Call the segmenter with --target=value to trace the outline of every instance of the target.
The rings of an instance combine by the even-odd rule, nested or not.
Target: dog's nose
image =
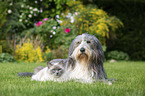
[[[82,47],[80,50],[81,52],[85,52],[85,48]]]

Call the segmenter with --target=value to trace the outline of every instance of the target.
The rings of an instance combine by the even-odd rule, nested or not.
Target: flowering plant
[[[45,18],[43,19],[42,20],[37,22],[34,27],[30,29],[23,32],[25,34],[33,35],[32,34],[35,36],[39,35],[40,36],[43,38],[43,42],[45,45],[49,45],[49,47],[52,42],[50,41],[54,41],[50,39],[54,39],[53,38],[56,33],[57,28],[58,29],[57,25],[58,25],[56,20],[54,20],[49,18]]]
[[[62,21],[58,23],[62,24],[60,25],[67,24],[72,24],[76,30],[77,34],[80,34],[88,32],[90,34],[96,35],[99,40],[100,40],[103,45],[105,45],[106,38],[112,38],[114,35],[111,36],[110,34],[115,34],[116,29],[123,26],[123,24],[117,17],[113,16],[109,16],[106,12],[101,9],[98,9],[97,6],[85,6],[79,1],[74,1],[69,3],[68,2],[69,7],[69,11],[68,9],[66,13],[63,13],[59,21]]]
[[[54,46],[57,46],[54,48],[58,48],[58,46],[62,46],[65,48],[63,49],[68,49],[70,44],[71,44],[72,41],[77,35],[75,28],[70,24],[64,25],[66,24],[62,25],[61,25],[59,29],[58,27],[55,37]]]

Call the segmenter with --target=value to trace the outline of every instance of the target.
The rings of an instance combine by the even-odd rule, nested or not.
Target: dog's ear
[[[47,66],[49,69],[52,65],[50,62],[47,62]]]
[[[107,74],[104,68],[104,70],[103,61],[104,61],[104,52],[103,52],[103,49],[101,44],[99,41],[95,36],[93,36],[94,42],[95,42],[95,47],[97,52],[97,56],[96,57],[98,58],[95,60],[95,66],[96,66],[96,68],[95,69],[97,70],[97,73],[98,74],[97,77],[99,77],[99,79],[103,79],[103,78],[107,79]],[[97,69],[96,68],[97,68]]]
[[[70,56],[71,56],[74,50],[74,41],[76,40],[73,40],[69,48],[69,51],[68,56]],[[68,57],[68,58],[69,58],[70,57]]]
[[[101,44],[98,39],[94,36],[93,37],[95,44],[94,43],[97,53],[97,57],[96,55],[97,59],[97,63],[101,65],[103,65],[104,55],[103,49]]]

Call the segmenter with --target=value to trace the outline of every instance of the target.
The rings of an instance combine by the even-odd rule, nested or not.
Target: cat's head
[[[48,62],[47,65],[49,70],[48,70],[51,75],[57,78],[60,78],[58,77],[62,76],[63,72],[64,74],[64,69],[65,65],[64,67],[65,63],[64,65],[63,61],[58,61],[60,62],[53,62],[55,63],[50,62],[52,63]]]

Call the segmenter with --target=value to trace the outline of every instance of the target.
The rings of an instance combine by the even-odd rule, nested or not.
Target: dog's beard
[[[87,63],[89,59],[89,58],[88,54],[85,53],[81,53],[76,56],[76,60],[80,62],[81,63]]]

